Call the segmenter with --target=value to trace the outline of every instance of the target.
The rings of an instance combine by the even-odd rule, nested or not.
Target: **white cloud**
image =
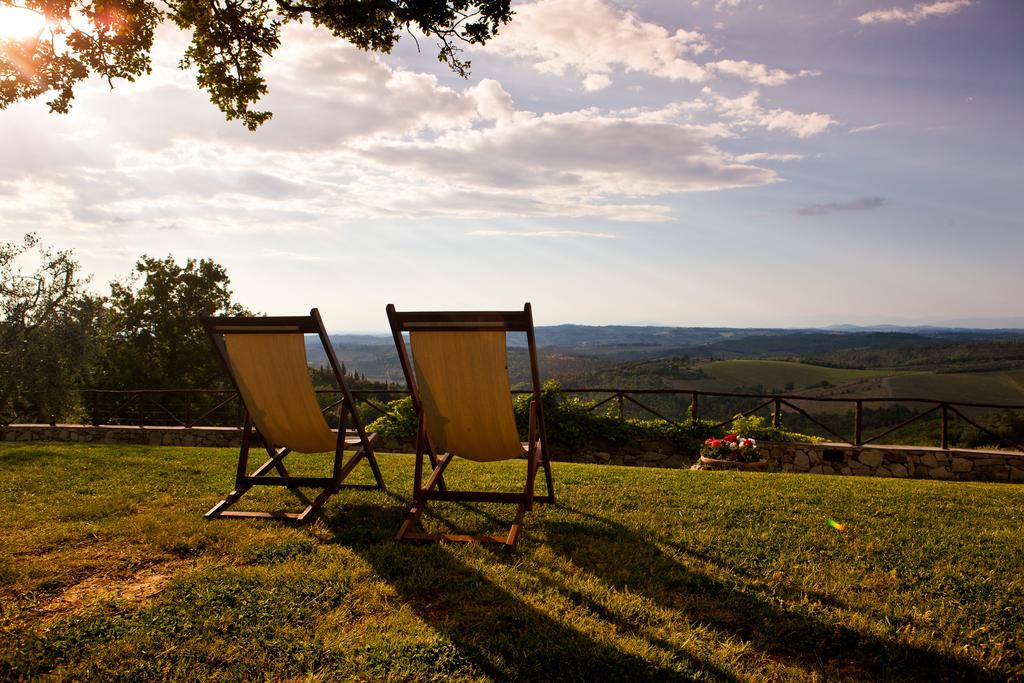
[[[489,79],[461,89],[446,88],[433,76],[395,68],[309,26],[289,26],[281,52],[270,67],[268,105],[276,117],[254,134],[226,121],[192,85],[156,74],[158,85],[138,90],[126,87],[110,93],[101,84],[81,90],[69,117],[46,116],[43,103],[27,103],[3,112],[0,148],[13,152],[0,170],[0,189],[5,201],[0,230],[18,232],[43,224],[82,234],[104,231],[114,242],[158,229],[199,234],[327,231],[355,221],[376,218],[592,217],[615,221],[667,221],[672,215],[663,198],[675,193],[729,189],[777,182],[776,172],[741,160],[715,146],[716,139],[735,135],[736,122],[694,120],[718,117],[708,101],[675,101],[659,109],[615,111],[593,109],[541,114],[521,109],[499,82]],[[158,46],[158,70],[164,60]]]
[[[799,76],[813,76],[820,75],[820,71],[804,70],[794,74],[781,69],[770,69],[763,64],[755,63],[744,60],[721,60],[707,65],[718,72],[735,76],[756,84],[766,86],[776,86],[784,84]]]
[[[585,91],[596,91],[610,86],[615,69],[646,74],[674,81],[701,83],[718,74],[733,76],[764,86],[781,85],[798,76],[812,75],[817,72],[803,70],[795,74],[745,60],[726,59],[701,64],[695,58],[711,48],[706,36],[697,31],[671,30],[652,22],[643,21],[632,11],[619,9],[605,0],[538,0],[517,6],[515,20],[503,29],[497,38],[478,50],[529,61],[538,71],[561,76],[571,74],[578,75]]]
[[[821,133],[837,123],[830,115],[818,112],[800,113],[777,108],[767,109],[760,104],[758,91],[754,90],[742,96],[731,98],[719,94],[706,87],[702,91],[712,99],[713,106],[727,121],[740,128],[764,127],[768,130],[782,130],[800,138],[812,137]]]
[[[594,232],[567,230],[518,231],[508,230],[476,230],[466,233],[472,236],[489,236],[531,238],[582,238],[605,239],[615,239],[616,235],[604,232]]]
[[[750,4],[753,0],[717,0],[714,8],[716,12],[734,9],[745,4]]]
[[[861,133],[868,132],[879,129],[886,126],[887,124],[883,122],[869,125],[854,127],[850,128],[848,132],[852,134],[856,134]]]
[[[857,17],[857,21],[862,24],[887,23],[900,23],[912,25],[929,18],[946,16],[954,13],[971,5],[973,0],[939,0],[934,2],[919,2],[909,9],[905,9],[898,7],[867,12]]]
[[[591,109],[567,113],[520,117],[513,125],[485,127],[462,131],[430,140],[376,145],[364,151],[366,157],[388,168],[414,169],[424,174],[437,174],[468,187],[532,192],[536,197],[552,193],[577,197],[604,198],[616,195],[632,197],[649,197],[669,193],[722,189],[764,184],[775,180],[771,171],[730,161],[724,153],[713,146],[714,131],[702,126],[621,118]]]
[[[801,160],[805,158],[804,155],[789,153],[769,153],[760,152],[756,153],[752,153],[736,155],[734,159],[742,163],[748,163],[760,161],[779,161],[784,162]]]
[[[706,70],[688,57],[705,51],[709,46],[702,33],[680,29],[671,32],[657,24],[643,21],[632,12],[619,10],[602,0],[539,0],[517,6],[515,20],[503,28],[498,37],[481,49],[488,52],[528,60],[541,72],[560,75],[570,72],[582,75],[585,89],[596,90],[611,84],[610,75],[616,67],[675,80],[701,82],[707,78]]]

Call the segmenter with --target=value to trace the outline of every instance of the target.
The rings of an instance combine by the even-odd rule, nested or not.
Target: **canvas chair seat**
[[[504,331],[442,332],[415,331],[410,333],[410,342],[417,383],[425,412],[428,434],[436,450],[479,462],[506,460],[523,456],[527,452],[519,437],[511,408],[511,396],[506,357],[506,335]]]
[[[289,448],[292,452],[315,453],[334,451],[338,438],[328,425],[316,400],[307,365],[304,336],[296,333],[269,334],[224,333],[223,338],[232,372],[244,403],[249,409],[252,420],[262,437],[275,446]]]

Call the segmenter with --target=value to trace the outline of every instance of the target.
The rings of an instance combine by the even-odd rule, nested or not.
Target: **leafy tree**
[[[136,264],[133,276],[125,281],[112,283],[105,323],[105,363],[97,384],[105,388],[207,388],[222,385],[225,381],[223,370],[199,322],[199,314],[220,315],[246,315],[247,311],[232,300],[229,277],[224,267],[209,259],[188,259],[182,267],[171,256],[161,259],[144,256]]]
[[[0,243],[0,382],[0,416],[8,420],[20,415],[23,419],[65,417],[76,409],[78,401],[77,387],[88,373],[97,354],[95,324],[102,311],[101,299],[91,295],[85,289],[89,280],[80,276],[80,266],[70,251],[54,251],[42,244],[34,234],[28,234],[20,243],[8,242]]]
[[[438,58],[464,77],[471,64],[460,57],[459,43],[482,44],[494,36],[500,26],[511,19],[510,0],[0,0],[0,7],[9,6],[45,15],[47,25],[36,38],[0,44],[0,107],[53,92],[49,105],[52,112],[68,112],[78,83],[91,76],[99,76],[112,85],[115,78],[132,81],[151,70],[150,54],[155,30],[161,22],[170,22],[193,35],[181,61],[181,68],[197,67],[197,83],[229,119],[238,119],[252,131],[271,117],[271,113],[251,108],[268,91],[262,73],[263,63],[280,45],[281,26],[286,22],[307,19],[362,49],[389,53],[404,32],[414,28],[438,41]]]

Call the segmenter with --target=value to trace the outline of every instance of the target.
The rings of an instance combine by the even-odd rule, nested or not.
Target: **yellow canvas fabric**
[[[315,453],[335,450],[337,437],[327,424],[320,410],[309,375],[303,335],[299,333],[228,334],[222,335],[234,377],[253,422],[266,440],[275,447],[286,447],[296,452]]]
[[[518,437],[512,407],[507,366],[505,331],[461,332],[413,332],[409,335],[417,382],[427,422],[428,434],[436,450],[476,461],[497,461],[521,456],[525,451]]]

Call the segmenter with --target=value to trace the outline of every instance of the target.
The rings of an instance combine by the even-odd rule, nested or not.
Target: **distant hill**
[[[536,328],[542,374],[569,384],[639,386],[637,382],[654,386],[669,380],[700,381],[700,369],[691,361],[736,360],[798,360],[812,366],[854,370],[897,371],[901,369],[934,372],[1014,370],[1024,366],[1024,332],[1009,330],[982,330],[933,328],[895,328],[886,331],[855,329],[691,328],[646,326],[589,326],[568,324]],[[402,383],[404,379],[390,335],[331,334],[331,339],[340,360],[369,379]],[[510,335],[510,367],[513,381],[526,380],[528,367],[525,351],[525,334]],[[763,378],[757,373],[735,379],[739,386],[783,387],[777,368]],[[311,339],[306,353],[312,366],[327,363],[322,349]],[[797,386],[807,386],[806,372],[796,372],[790,380]],[[820,378],[834,381],[828,372]]]
[[[339,360],[350,370],[359,372],[371,380],[396,382],[404,384],[404,379],[391,336],[359,335],[329,335]],[[328,361],[322,346],[317,339],[307,336],[307,359],[310,365],[317,366],[327,365]]]
[[[852,332],[848,333],[826,332],[797,332],[766,335],[754,335],[720,341],[706,345],[703,350],[711,355],[720,354],[724,356],[800,356],[852,349],[925,347],[943,344],[943,340],[922,335],[902,332]]]

